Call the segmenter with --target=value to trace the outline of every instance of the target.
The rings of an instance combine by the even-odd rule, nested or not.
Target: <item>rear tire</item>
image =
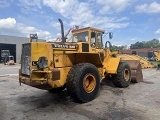
[[[113,84],[117,87],[124,88],[129,86],[131,81],[131,70],[129,64],[125,62],[120,62],[118,67],[117,74],[113,77],[115,77],[113,80]]]
[[[96,67],[93,65],[89,63],[79,63],[71,68],[70,72],[68,73],[66,87],[69,94],[75,101],[84,103],[93,100],[97,95],[99,91],[100,83],[100,76],[98,71]]]

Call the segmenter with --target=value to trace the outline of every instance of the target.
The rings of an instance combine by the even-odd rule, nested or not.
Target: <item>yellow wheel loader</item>
[[[75,101],[80,102],[88,102],[94,99],[97,95],[99,90],[100,84],[100,80],[103,78],[111,78],[115,86],[124,88],[129,86],[131,79],[131,70],[130,66],[127,61],[121,61],[121,59],[117,57],[112,56],[112,54],[109,48],[110,42],[106,42],[104,48],[103,43],[102,35],[104,34],[104,31],[96,28],[89,27],[77,29],[72,30],[72,35],[71,42],[67,42],[64,36],[63,22],[59,19],[60,25],[61,23],[62,41],[60,42],[39,42],[31,40],[33,39],[37,39],[37,36],[32,35],[30,42],[22,45],[21,64],[21,68],[19,71],[19,80],[20,84],[23,83],[36,88],[43,89],[47,90],[51,92],[57,92],[62,91],[66,88],[69,94]],[[111,39],[113,34],[109,33]],[[141,71],[141,69],[138,70]]]
[[[155,51],[153,52],[156,57],[157,65],[157,69],[160,69],[160,51]]]

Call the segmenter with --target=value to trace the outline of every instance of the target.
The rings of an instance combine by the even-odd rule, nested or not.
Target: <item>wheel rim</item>
[[[96,83],[96,79],[92,74],[88,74],[84,77],[83,82],[83,86],[84,90],[88,93],[90,93],[95,89]]]
[[[125,81],[129,81],[130,75],[130,73],[128,69],[125,69],[124,72],[124,77]]]

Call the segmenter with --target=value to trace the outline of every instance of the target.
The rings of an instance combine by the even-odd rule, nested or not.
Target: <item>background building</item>
[[[119,50],[120,53],[127,54],[133,54],[138,55],[144,58],[148,58],[155,57],[153,51],[160,51],[160,48],[145,48],[141,49],[133,49],[123,50]]]
[[[14,61],[17,63],[19,63],[21,58],[21,48],[23,43],[25,43],[29,42],[29,39],[24,37],[9,36],[4,35],[0,35],[0,62],[1,60],[1,50],[8,50],[10,51],[10,55],[13,55],[14,57]],[[41,40],[39,41],[43,41],[45,40]]]

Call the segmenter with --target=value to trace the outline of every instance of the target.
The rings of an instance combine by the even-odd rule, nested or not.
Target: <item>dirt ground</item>
[[[19,65],[12,66],[8,66],[0,65],[0,120],[159,120],[160,118],[160,70],[152,69],[144,69],[143,71],[144,81],[137,84],[132,84],[127,88],[116,88],[111,82],[107,81],[102,81],[101,89],[98,97],[94,100],[90,102],[82,104],[76,103],[69,97],[66,91],[58,94],[52,94],[47,91],[38,89],[22,84],[21,86],[19,85],[18,74]]]

